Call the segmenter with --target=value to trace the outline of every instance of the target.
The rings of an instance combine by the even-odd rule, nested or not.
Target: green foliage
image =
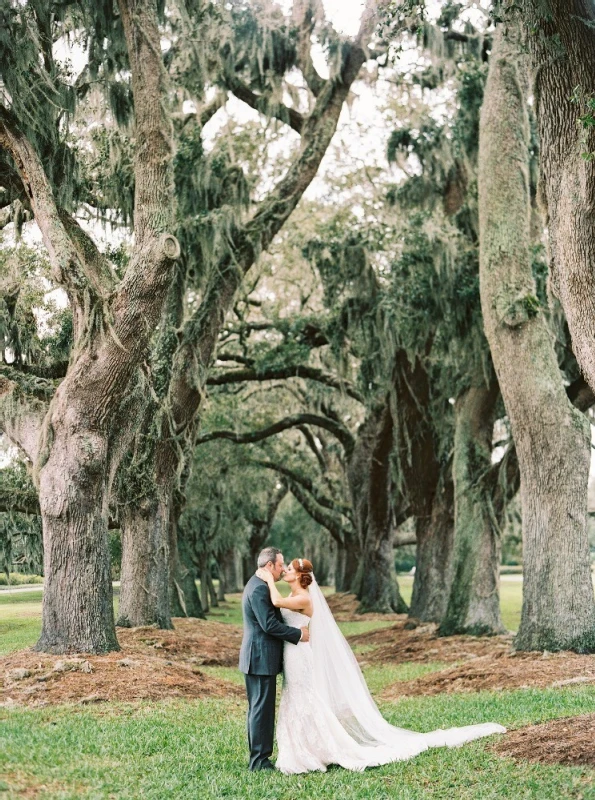
[[[540,307],[540,303],[537,297],[533,295],[529,294],[523,298],[523,305],[529,318],[533,318],[539,313]]]
[[[119,580],[120,576],[122,556],[122,543],[120,531],[114,530],[109,530],[109,543],[110,560],[112,579],[115,580]]]
[[[248,3],[244,0],[234,0],[229,4],[232,20],[232,39],[222,47],[221,53],[224,63],[228,64],[230,69],[236,70],[238,64],[243,65],[251,86],[261,92],[274,91],[281,85],[279,79],[296,65],[296,50],[295,41],[289,34],[285,18],[279,9],[272,10],[265,3],[257,2]]]
[[[59,3],[15,3],[10,0],[0,0],[0,75],[4,90],[4,96],[10,98],[11,109],[20,127],[37,149],[60,204],[66,207],[71,206],[78,186],[77,162],[67,141],[69,125],[75,111],[76,97],[69,65],[56,61],[53,54],[53,42],[63,33],[68,32],[69,23],[64,12],[54,13]],[[13,169],[5,154],[0,157],[10,173]]]
[[[33,584],[42,584],[44,579],[41,575],[35,574],[29,574],[20,572],[8,573],[8,576],[0,573],[0,586],[21,586]]]
[[[581,145],[583,148],[582,156],[585,161],[591,161],[595,158],[595,154],[592,150],[592,135],[595,128],[595,94],[586,92],[582,86],[578,85],[574,89],[569,101],[578,106],[579,110],[578,121],[579,126],[582,130]]]
[[[30,477],[23,462],[16,461],[0,470],[0,490],[7,508],[0,515],[0,569],[7,575],[17,567],[23,572],[42,574],[43,568],[42,539],[41,522],[39,516],[21,513],[10,509],[11,504],[18,508],[23,499],[35,497],[35,490]]]
[[[252,526],[266,519],[268,503],[276,488],[277,480],[273,473],[268,474],[250,465],[248,449],[229,443],[216,441],[202,445],[195,450],[192,474],[186,488],[186,505],[180,521],[180,529],[190,549],[192,557],[198,562],[205,556],[222,554],[232,549],[245,550]],[[221,417],[221,408],[215,418],[208,416],[206,422],[211,426],[217,417],[223,427],[229,418]]]

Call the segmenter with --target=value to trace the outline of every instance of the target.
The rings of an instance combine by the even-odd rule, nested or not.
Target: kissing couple
[[[286,567],[281,551],[269,546],[258,555],[258,569],[246,584],[242,599],[244,633],[241,647],[239,669],[244,673],[248,700],[247,728],[251,770],[280,770],[284,775],[325,770],[331,763],[353,771],[411,758],[431,747],[454,746],[495,733],[504,733],[506,729],[499,724],[487,723],[420,733],[392,726],[383,718],[370,694],[356,658],[340,630],[314,577],[312,563],[304,558],[293,559]],[[276,675],[283,671],[283,682],[277,729],[278,758],[274,766],[271,761],[275,722]],[[275,585],[282,577],[291,587],[290,595],[284,598]]]

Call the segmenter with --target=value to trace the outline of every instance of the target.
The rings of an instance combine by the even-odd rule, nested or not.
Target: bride
[[[273,575],[267,569],[259,569],[255,575],[267,582],[273,604],[280,609],[286,624],[299,627],[310,622],[310,641],[284,646],[284,676],[277,727],[278,756],[276,767],[286,774],[325,770],[329,764],[337,764],[349,770],[362,771],[366,768],[413,757],[430,747],[453,746],[495,733],[503,733],[506,729],[501,725],[490,723],[419,733],[392,726],[383,718],[370,694],[356,659],[336,623],[328,605],[314,577],[312,563],[302,558],[291,561],[283,577],[291,588],[291,594],[284,598],[276,588]]]

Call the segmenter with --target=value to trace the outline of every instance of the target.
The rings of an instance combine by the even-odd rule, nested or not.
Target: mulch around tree
[[[234,626],[216,622],[188,619],[175,619],[173,631],[164,631],[149,627],[117,630],[121,651],[102,655],[51,655],[24,650],[0,658],[0,706],[8,707],[17,705],[38,706],[71,703],[91,704],[106,701],[160,700],[168,698],[203,698],[211,696],[242,696],[244,692],[241,686],[206,674],[200,667],[206,665],[236,666],[242,631]]]
[[[440,637],[437,633],[437,625],[430,623],[413,624],[405,615],[400,615],[390,627],[349,636],[351,646],[367,645],[365,649],[358,657],[361,665],[377,664],[426,663],[436,662],[454,665],[413,680],[395,682],[384,691],[382,698],[392,700],[405,696],[433,695],[445,693],[509,690],[531,687],[539,688],[556,687],[575,684],[595,683],[595,657],[591,655],[580,655],[570,652],[553,653],[545,652],[517,653],[512,650],[513,634],[489,637],[460,636]],[[354,596],[344,595],[337,598],[338,605],[346,615],[355,608]],[[363,619],[367,615],[352,615],[349,619]],[[332,596],[328,601],[332,608],[334,601]]]
[[[478,637],[466,635],[443,637],[437,636],[437,625],[432,623],[419,624],[414,628],[408,627],[413,623],[404,615],[399,615],[395,624],[389,627],[349,636],[350,645],[367,645],[375,648],[365,654],[364,663],[399,663],[412,662],[417,663],[440,662],[446,663],[466,661],[483,656],[492,656],[498,653],[506,653],[512,649],[512,634],[490,637]]]
[[[565,686],[595,683],[595,657],[568,652],[552,653],[533,652],[529,653],[496,652],[476,657],[461,664],[409,681],[395,683],[388,687],[383,694],[384,699],[396,699],[400,697],[470,692],[511,690],[526,688],[557,688]]]
[[[336,620],[341,622],[352,621],[379,620],[397,620],[404,619],[406,615],[394,614],[367,613],[361,614],[356,613],[359,603],[355,594],[345,593],[335,593],[326,597],[328,604],[331,609]]]
[[[595,714],[591,714],[557,719],[542,724],[529,726],[509,733],[490,748],[502,756],[548,764],[560,764],[570,766],[584,766],[595,767]]]

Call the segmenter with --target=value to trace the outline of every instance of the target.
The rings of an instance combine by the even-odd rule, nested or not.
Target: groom
[[[242,599],[242,608],[244,628],[240,653],[239,670],[244,673],[249,707],[247,719],[248,742],[250,751],[249,769],[253,770],[275,769],[270,760],[273,749],[276,685],[276,675],[282,671],[283,641],[294,643],[309,640],[308,627],[294,628],[283,623],[281,613],[271,602],[268,585],[254,574],[245,586]],[[286,571],[282,554],[277,548],[267,547],[258,555],[257,566],[268,570],[277,582]]]

